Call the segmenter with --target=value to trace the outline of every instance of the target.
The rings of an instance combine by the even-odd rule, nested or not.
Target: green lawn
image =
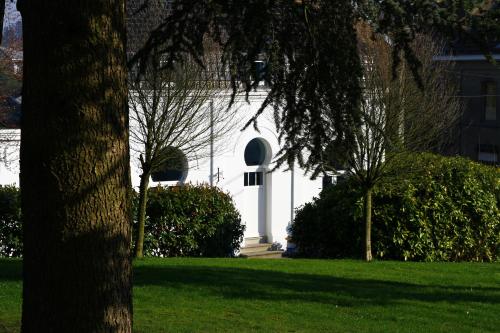
[[[166,332],[424,332],[500,332],[500,264],[454,263],[423,263],[377,262],[367,264],[359,261],[204,259],[148,259],[135,262],[134,313],[134,331],[143,333]],[[21,298],[20,261],[0,260],[0,332],[18,332]]]

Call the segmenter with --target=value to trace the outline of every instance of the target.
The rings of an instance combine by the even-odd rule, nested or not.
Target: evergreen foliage
[[[218,189],[205,186],[187,186],[183,187],[167,188],[159,187],[151,189],[150,200],[147,207],[145,254],[151,256],[191,256],[222,257],[234,255],[234,251],[238,250],[242,239],[244,227],[230,197]],[[22,257],[22,231],[19,188],[12,186],[0,186],[0,257]],[[136,211],[139,198],[135,195],[132,205]]]
[[[374,189],[373,234],[373,250],[375,258],[384,259],[427,261],[494,261],[500,257],[500,170],[473,162],[463,158],[447,158],[429,154],[412,154],[395,166],[398,176]],[[324,190],[319,197],[299,210],[291,230],[293,240],[298,246],[300,255],[311,257],[359,257],[363,236],[362,205],[361,192],[350,181]],[[401,172],[410,167],[423,171],[421,172]]]
[[[223,257],[232,256],[239,248],[243,235],[244,227],[241,223],[240,215],[235,208],[230,196],[216,188],[203,185],[195,186],[188,185],[180,187],[161,187],[151,188],[149,192],[149,199],[147,204],[144,243],[144,255],[168,257],[184,256]]]
[[[21,220],[20,197],[20,193],[18,188],[13,186],[0,186],[0,257],[20,257],[22,254],[22,229]]]
[[[298,248],[296,255],[314,258],[362,258],[363,230],[363,211],[362,194],[358,187],[353,185],[352,181],[346,181],[327,188],[321,192],[319,197],[301,207],[297,210],[294,222],[290,227],[292,241]]]
[[[394,46],[392,55],[394,74],[402,58],[406,59],[417,82],[423,86],[418,74],[420,63],[411,46],[416,34],[435,31],[454,40],[458,38],[470,38],[487,54],[489,43],[500,35],[500,11],[497,5],[489,1],[473,1],[451,0],[446,1],[366,0],[353,1],[341,0],[193,0],[189,1],[174,1],[169,16],[152,34],[142,50],[133,57],[132,62],[139,62],[144,72],[150,54],[157,51],[166,54],[166,67],[183,60],[188,53],[202,64],[205,50],[203,44],[205,38],[210,38],[222,46],[223,60],[228,70],[233,89],[233,96],[242,89],[247,95],[263,79],[270,87],[269,93],[256,115],[247,125],[253,123],[257,127],[257,117],[267,105],[273,107],[283,146],[278,155],[278,164],[298,162],[301,167],[315,170],[315,174],[322,171],[325,147],[333,140],[339,145],[349,146],[355,140],[352,131],[360,125],[359,104],[362,89],[360,82],[362,74],[354,25],[361,20],[370,24],[376,33],[386,35]],[[264,75],[255,76],[254,60],[265,60]]]

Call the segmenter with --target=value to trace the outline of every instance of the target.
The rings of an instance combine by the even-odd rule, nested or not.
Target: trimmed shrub
[[[306,204],[296,211],[294,223],[290,227],[291,239],[297,246],[296,256],[326,258],[333,258],[360,257],[362,253],[361,243],[363,231],[361,201],[357,199],[361,196],[351,182],[347,181],[325,188],[320,194],[319,198],[314,198],[312,202]]]
[[[225,257],[234,255],[234,252],[238,250],[243,237],[244,226],[241,225],[240,215],[235,208],[230,196],[217,188],[206,186],[193,186],[189,185],[180,187],[158,187],[150,189],[146,213],[144,248],[144,255],[169,257],[182,256]]]
[[[22,254],[22,229],[21,220],[20,197],[20,193],[18,188],[13,186],[0,186],[0,257],[20,257]]]
[[[427,261],[493,261],[500,257],[500,169],[476,163],[464,158],[449,158],[428,154],[418,154],[411,161],[415,169],[424,171],[413,174],[411,178],[397,180],[393,186],[379,187],[377,191],[374,212],[376,228],[376,255],[380,258]]]
[[[428,154],[414,154],[401,164],[410,161],[413,169],[421,171],[406,173],[399,171],[397,176],[375,188],[373,197],[372,246],[374,256],[380,259],[389,259],[423,261],[492,261],[500,258],[500,169],[479,164],[463,158],[449,158]],[[300,255],[312,257],[360,257],[364,230],[361,194],[349,180],[345,183],[325,190],[320,197],[304,207],[298,212],[291,230],[293,240],[298,246]]]

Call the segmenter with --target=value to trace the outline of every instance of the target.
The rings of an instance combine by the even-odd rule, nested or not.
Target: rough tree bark
[[[24,234],[22,332],[131,332],[132,311],[131,300],[130,224],[131,217],[127,95],[125,47],[125,0],[100,0],[88,1],[66,0],[19,0],[18,4],[23,20],[24,56],[24,72],[21,149],[21,188]]]

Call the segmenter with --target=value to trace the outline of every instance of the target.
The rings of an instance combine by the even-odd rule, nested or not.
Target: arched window
[[[264,164],[266,160],[267,154],[266,146],[262,140],[258,138],[253,138],[247,145],[244,152],[244,156],[245,162],[247,166],[256,166]]]
[[[163,181],[173,181],[184,182],[187,176],[188,166],[187,158],[181,150],[177,148],[172,147],[168,147],[163,151],[164,157],[164,161],[162,165],[155,170],[152,174],[152,180],[156,182]]]

